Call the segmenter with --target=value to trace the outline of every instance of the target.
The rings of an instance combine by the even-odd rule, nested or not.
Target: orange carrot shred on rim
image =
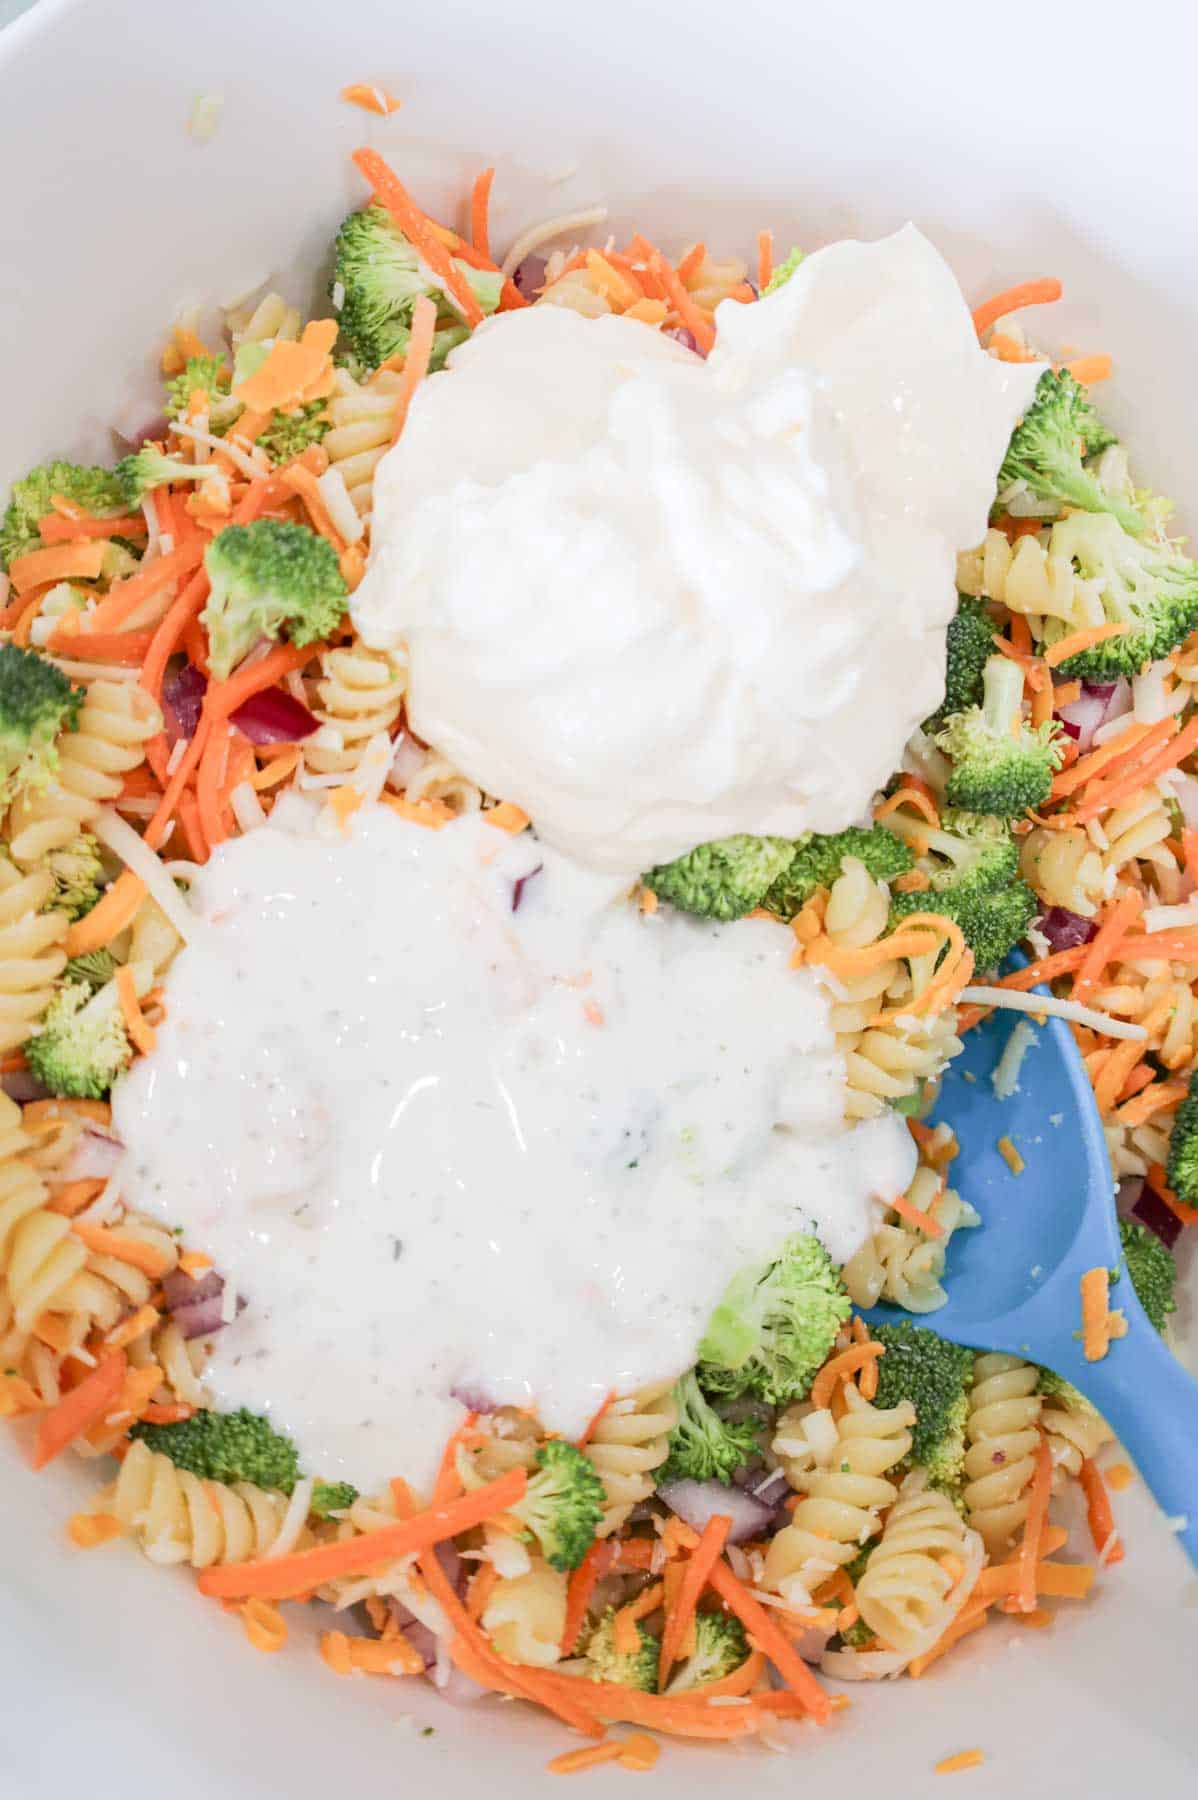
[[[1055,668],[1073,656],[1096,645],[1126,634],[1130,627],[1127,622],[1109,622],[1101,625],[1083,628],[1070,634],[1054,643],[1044,651],[1044,661],[1051,668]]]
[[[1087,1504],[1087,1520],[1094,1547],[1102,1563],[1109,1567],[1124,1560],[1124,1547],[1119,1539],[1106,1485],[1097,1464],[1091,1459],[1087,1458],[1082,1461],[1079,1478]]]
[[[972,317],[976,333],[980,337],[1007,313],[1029,306],[1054,302],[1061,297],[1062,285],[1057,278],[1040,278],[1024,282],[1002,291],[973,310]]]
[[[829,1712],[828,1697],[804,1662],[766,1611],[723,1561],[717,1561],[710,1571],[709,1584],[741,1622],[753,1645],[771,1661],[790,1689],[818,1722],[825,1723]]]
[[[219,1598],[247,1598],[255,1595],[270,1599],[292,1598],[341,1575],[359,1572],[429,1548],[476,1526],[518,1502],[528,1485],[525,1470],[518,1468],[446,1504],[434,1505],[412,1518],[353,1537],[272,1558],[268,1557],[237,1565],[223,1565],[204,1570],[199,1579],[200,1592]]]
[[[757,283],[759,291],[763,291],[768,285],[773,273],[774,257],[773,234],[768,229],[758,233],[757,240],[758,261],[757,266]]]
[[[69,1539],[79,1549],[91,1549],[112,1541],[123,1533],[123,1528],[119,1520],[111,1514],[101,1513],[80,1513],[72,1515],[67,1528]]]
[[[126,1030],[135,1050],[147,1056],[155,1047],[156,1035],[153,1029],[146,1021],[141,1011],[132,970],[126,965],[118,970],[115,979],[115,986]]]
[[[713,1515],[704,1527],[697,1545],[687,1560],[682,1578],[672,1604],[668,1606],[660,1647],[658,1667],[658,1687],[664,1689],[674,1663],[679,1659],[687,1632],[693,1620],[712,1568],[722,1555],[732,1521],[727,1515]]]
[[[1159,1112],[1175,1106],[1185,1099],[1188,1090],[1186,1082],[1167,1083],[1153,1080],[1149,1069],[1149,1079],[1144,1085],[1143,1090],[1118,1108],[1114,1118],[1125,1128],[1132,1128],[1141,1124]]]
[[[1017,1557],[1017,1581],[1013,1597],[1013,1610],[1030,1613],[1036,1606],[1035,1577],[1041,1537],[1046,1519],[1051,1490],[1052,1472],[1051,1456],[1046,1442],[1042,1437],[1036,1450],[1034,1474],[1028,1489],[1028,1506],[1023,1535]]]
[[[1095,1267],[1086,1271],[1080,1279],[1083,1354],[1088,1362],[1102,1360],[1106,1355],[1110,1345],[1109,1322],[1109,1271],[1104,1267]]]
[[[111,1349],[123,1348],[143,1335],[157,1324],[161,1316],[157,1308],[149,1304],[145,1304],[127,1316],[109,1331],[104,1340]]]
[[[827,1407],[839,1383],[848,1379],[873,1359],[880,1358],[885,1352],[885,1346],[881,1342],[871,1341],[852,1344],[849,1348],[830,1358],[822,1367],[813,1383],[810,1395],[811,1405],[818,1410]]]
[[[401,230],[421,253],[431,268],[444,282],[468,326],[474,327],[482,322],[484,315],[472,290],[445,247],[429,227],[429,222],[384,159],[368,147],[353,152],[353,160],[381,203],[386,207]]]
[[[489,200],[495,173],[494,167],[490,167],[479,173],[472,187],[470,203],[470,234],[472,247],[482,255],[490,259],[491,254],[489,240]]]
[[[601,1577],[608,1572],[615,1557],[616,1546],[608,1539],[598,1539],[593,1543],[581,1562],[571,1573],[567,1590],[566,1616],[560,1643],[561,1654],[566,1657],[572,1654],[583,1628],[594,1591]]]
[[[546,1765],[546,1772],[555,1775],[568,1775],[578,1773],[592,1767],[620,1760],[623,1754],[623,1746],[619,1740],[612,1739],[600,1743],[565,1752],[551,1759]]]
[[[1064,364],[1063,368],[1080,384],[1084,386],[1100,382],[1109,378],[1112,372],[1113,364],[1111,356],[1107,353],[1095,353],[1074,359]]]
[[[342,89],[340,97],[343,101],[380,116],[387,117],[400,109],[402,102],[388,91],[374,84],[366,83],[352,83]]]
[[[110,1354],[75,1387],[39,1418],[32,1466],[39,1471],[56,1457],[73,1441],[111,1410],[122,1390],[128,1365],[124,1351],[118,1350]]]
[[[943,1759],[934,1766],[934,1774],[945,1774],[964,1771],[981,1765],[984,1761],[984,1754],[980,1748],[971,1748]]]
[[[420,295],[414,305],[410,337],[400,386],[396,394],[392,442],[397,441],[402,432],[417,387],[427,374],[435,334],[436,306],[426,295]]]

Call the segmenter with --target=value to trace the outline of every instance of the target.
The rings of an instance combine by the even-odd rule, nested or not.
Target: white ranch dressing
[[[307,1469],[370,1488],[398,1473],[426,1485],[462,1408],[454,1392],[538,1407],[547,1428],[577,1436],[606,1393],[671,1376],[690,1364],[709,1311],[731,1274],[797,1229],[815,1228],[838,1260],[849,1257],[878,1215],[877,1201],[906,1187],[915,1156],[903,1123],[891,1114],[847,1132],[840,1124],[844,1071],[832,1043],[826,998],[809,974],[790,970],[791,934],[772,922],[701,923],[666,910],[643,916],[613,879],[584,869],[526,834],[513,839],[477,817],[429,832],[376,805],[357,815],[347,841],[317,831],[311,802],[287,795],[266,825],[218,849],[192,888],[201,924],[173,967],[158,1047],[116,1085],[113,1123],[128,1147],[126,1197],[206,1251],[249,1304],[217,1337],[206,1376],[217,1404],[262,1410],[297,1440]]]
[[[545,839],[593,865],[633,874],[705,840],[736,832],[836,831],[866,815],[871,795],[899,764],[908,736],[942,699],[946,627],[956,605],[955,553],[984,536],[999,462],[1043,366],[1006,366],[983,354],[954,276],[935,248],[911,225],[879,243],[840,242],[815,253],[767,300],[718,307],[716,345],[707,362],[641,323],[541,305],[486,321],[417,392],[403,434],[375,472],[371,567],[351,603],[356,627],[369,644],[408,647],[410,722],[481,787],[521,804]]]

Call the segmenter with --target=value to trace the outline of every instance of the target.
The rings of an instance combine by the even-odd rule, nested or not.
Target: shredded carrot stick
[[[480,815],[483,821],[504,831],[515,834],[523,831],[530,823],[529,815],[512,802],[503,801],[496,806],[483,811]]]
[[[1094,1566],[1087,1564],[1061,1564],[1040,1560],[1035,1566],[1034,1587],[1037,1595],[1062,1598],[1085,1599],[1091,1590],[1095,1576]],[[983,1569],[972,1593],[975,1599],[998,1599],[1014,1594],[1020,1586],[1022,1570],[1017,1556],[1013,1561],[996,1564]],[[1042,1558],[1046,1546],[1043,1541],[1040,1548]]]
[[[298,462],[294,462],[281,471],[281,481],[300,497],[315,530],[330,542],[339,555],[346,549],[345,542],[334,525],[316,476],[310,469]],[[432,302],[426,300],[427,305],[432,306]]]
[[[597,250],[590,249],[585,252],[586,267],[596,288],[606,297],[617,311],[622,311],[643,301],[645,296],[639,282],[633,275],[622,272]]]
[[[436,309],[432,301],[423,295],[417,299],[413,310],[412,325],[401,383],[396,395],[392,442],[397,441],[402,432],[417,387],[427,373],[435,331]]]
[[[984,1627],[988,1622],[987,1603],[974,1612],[968,1607],[959,1615],[930,1649],[910,1662],[907,1669],[908,1675],[917,1679],[923,1676],[929,1667],[964,1637]]]
[[[441,242],[429,227],[429,221],[415,204],[398,178],[379,154],[367,147],[353,152],[353,160],[381,203],[386,207],[400,229],[420,252],[451,294],[467,325],[473,328],[482,322],[484,314],[468,283]]]
[[[941,1760],[934,1767],[934,1774],[945,1774],[964,1771],[981,1765],[984,1761],[984,1754],[980,1748],[971,1748]]]
[[[1054,777],[1051,793],[1051,799],[1064,798],[1081,788],[1095,775],[1110,768],[1134,750],[1144,749],[1172,736],[1178,727],[1175,718],[1169,717],[1149,726],[1129,718],[1128,722],[1118,734],[1082,757],[1067,770],[1063,770]]]
[[[1061,297],[1062,289],[1061,282],[1054,277],[1029,280],[1002,291],[973,310],[972,317],[976,333],[980,338],[1000,318],[1011,312],[1028,306],[1054,302]]]
[[[672,1605],[668,1608],[661,1640],[658,1669],[658,1688],[664,1688],[673,1665],[679,1658],[686,1635],[714,1564],[722,1556],[732,1519],[723,1515],[714,1515],[708,1521],[695,1548],[686,1563],[685,1570]]]
[[[914,782],[901,785],[896,791],[881,802],[874,812],[875,821],[880,821],[904,806],[910,806],[920,813],[933,829],[938,829],[941,821],[934,797],[923,789],[922,784],[918,786]]]
[[[580,1564],[571,1573],[568,1585],[566,1615],[560,1645],[562,1656],[570,1656],[573,1652],[583,1628],[592,1597],[599,1580],[610,1568],[615,1556],[615,1546],[609,1539],[598,1539],[593,1543]]]
[[[116,632],[136,609],[174,581],[194,571],[202,559],[204,544],[197,539],[186,543],[140,568],[136,574],[118,583],[84,620],[81,632],[80,650],[87,650],[87,640],[92,633]]]
[[[821,1723],[826,1722],[829,1711],[828,1698],[811,1672],[767,1612],[735,1575],[726,1562],[717,1561],[711,1569],[709,1583],[744,1626],[753,1646],[761,1650],[774,1665],[790,1689],[802,1702],[807,1712]]]
[[[1044,661],[1051,668],[1056,667],[1075,655],[1096,645],[1127,634],[1129,627],[1126,622],[1107,623],[1078,630],[1057,641],[1044,651]]]
[[[1013,1595],[1013,1610],[1032,1612],[1036,1605],[1036,1587],[1035,1580],[1041,1539],[1051,1492],[1052,1471],[1051,1456],[1046,1442],[1042,1437],[1036,1452],[1034,1473],[1028,1489],[1028,1506],[1023,1535],[1017,1557],[1017,1580]]]
[[[1094,784],[1086,793],[1075,815],[1077,823],[1084,823],[1129,798],[1190,755],[1198,744],[1198,715],[1196,715],[1152,758],[1108,782]]]
[[[763,291],[767,287],[772,276],[774,263],[773,234],[766,229],[758,233],[757,240],[758,259],[757,266],[757,283],[759,291]]]
[[[1095,1267],[1085,1271],[1080,1280],[1083,1339],[1083,1354],[1089,1363],[1106,1357],[1110,1344],[1109,1321],[1109,1271],[1104,1267]]]
[[[119,1230],[93,1224],[76,1219],[71,1227],[74,1233],[94,1254],[109,1256],[139,1270],[152,1280],[158,1280],[172,1267],[173,1258],[154,1246],[122,1234]]]
[[[103,1180],[96,1178],[86,1178],[66,1183],[57,1189],[48,1205],[48,1210],[65,1217],[73,1217],[101,1193],[105,1184]]]
[[[1124,1550],[1118,1534],[1106,1487],[1100,1470],[1092,1459],[1085,1458],[1078,1474],[1087,1505],[1087,1520],[1094,1547],[1102,1563],[1109,1567],[1124,1560]]]
[[[105,517],[93,515],[81,510],[73,510],[69,516],[57,511],[50,512],[39,521],[38,531],[43,543],[47,545],[79,541],[94,538],[110,538],[118,536],[133,539],[145,536],[148,528],[143,513]]]
[[[380,116],[388,116],[400,109],[401,101],[385,89],[369,83],[352,83],[343,88],[340,97],[343,101]]]
[[[470,234],[472,247],[489,260],[491,255],[489,240],[489,200],[495,172],[494,167],[489,167],[480,173],[473,184],[470,203]]]
[[[159,1321],[160,1315],[157,1308],[149,1304],[140,1307],[121,1321],[107,1333],[104,1341],[111,1349],[123,1348],[152,1329]]]
[[[245,1598],[255,1595],[276,1600],[302,1594],[340,1575],[356,1573],[434,1545],[484,1522],[519,1501],[528,1482],[525,1470],[518,1468],[447,1504],[434,1505],[413,1518],[347,1539],[277,1557],[206,1569],[199,1578],[200,1591],[216,1598]]]
[[[1166,992],[1152,1007],[1147,1015],[1140,1021],[1147,1035],[1145,1040],[1123,1040],[1113,1045],[1093,1082],[1096,1105],[1104,1115],[1112,1109],[1125,1082],[1153,1040],[1154,1035],[1166,1025],[1172,1010],[1172,996]]]
[[[899,1195],[889,1200],[888,1204],[900,1217],[930,1238],[939,1238],[944,1236],[944,1227],[928,1212],[924,1212],[910,1202],[905,1195]]]
[[[116,972],[115,985],[125,1026],[135,1050],[147,1056],[155,1047],[156,1035],[152,1027],[147,1024],[141,1010],[131,968],[123,966]]]
[[[1044,664],[1040,659],[1018,650],[1012,641],[998,634],[993,634],[992,641],[998,651],[1021,668],[1028,687],[1034,692],[1039,688],[1048,684],[1050,678]]]
[[[1115,1114],[1116,1120],[1127,1129],[1138,1126],[1157,1113],[1179,1104],[1187,1095],[1187,1083],[1153,1081],[1149,1070],[1149,1079],[1142,1092],[1119,1107]]]
[[[76,957],[105,947],[130,924],[146,893],[145,885],[128,870],[124,870],[105,892],[96,906],[88,913],[70,925],[63,945],[69,957]]]
[[[111,1410],[122,1390],[128,1364],[125,1353],[119,1349],[107,1356],[75,1387],[41,1416],[38,1424],[32,1466],[39,1471],[55,1458],[73,1441]]]
[[[471,1579],[468,1587],[466,1604],[469,1617],[476,1621],[480,1619],[489,1599],[498,1576],[495,1566],[491,1563],[484,1563],[479,1565]]]
[[[870,1361],[884,1355],[885,1347],[881,1342],[870,1341],[851,1344],[849,1348],[830,1358],[820,1370],[811,1389],[810,1398],[813,1409],[827,1408],[839,1383],[848,1379]]]
[[[1089,385],[1108,379],[1112,372],[1113,365],[1111,356],[1107,353],[1096,353],[1071,360],[1062,366],[1081,386]]]
[[[1139,917],[1143,908],[1142,896],[1134,890],[1127,890],[1109,910],[1095,936],[1084,950],[1071,991],[1071,997],[1080,1003],[1096,987],[1120,940]]]
[[[196,799],[201,827],[210,850],[224,841],[227,835],[221,814],[220,795],[224,785],[231,732],[224,720],[214,724],[208,735],[198,766],[196,781]]]
[[[665,291],[665,296],[677,313],[684,327],[690,330],[700,351],[707,354],[714,345],[715,339],[714,326],[688,292],[675,269],[669,266],[660,252],[655,251],[649,259],[649,270],[658,279]]]
[[[100,577],[106,545],[102,542],[83,541],[56,545],[27,552],[14,558],[9,566],[8,573],[13,592],[20,598],[39,585],[73,579],[94,580]]]

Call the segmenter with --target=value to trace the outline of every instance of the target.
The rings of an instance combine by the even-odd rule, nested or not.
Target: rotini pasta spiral
[[[5,1257],[4,1279],[12,1322],[17,1332],[27,1337],[44,1313],[71,1311],[67,1297],[89,1258],[86,1248],[72,1230],[70,1220],[40,1205],[26,1214],[9,1234]],[[79,1332],[77,1341],[81,1342],[85,1332]]]
[[[1051,534],[1023,535],[1013,547],[1002,531],[991,528],[979,549],[961,554],[958,560],[957,583],[962,592],[1003,602],[1011,611],[1041,619],[1052,618],[1076,629],[1105,622],[1102,604],[1090,585],[1079,579],[1069,558],[1053,551]]]
[[[1058,831],[1037,826],[1023,841],[1020,853],[1021,873],[1042,900],[1051,905],[1066,908],[1084,917],[1093,917],[1105,893],[1105,872],[1103,859],[1084,830],[1074,827]]]
[[[368,522],[371,514],[374,470],[392,442],[399,377],[390,371],[378,371],[366,385],[360,384],[343,368],[336,371],[336,390],[327,407],[333,425],[321,441],[333,467],[338,467],[357,513]]]
[[[1172,824],[1162,798],[1154,785],[1142,790],[1126,804],[1115,808],[1102,817],[1101,824],[1108,844],[1101,857],[1104,870],[1118,871],[1134,858],[1152,863],[1161,862],[1172,868],[1176,866],[1164,846],[1172,831]]]
[[[597,1420],[586,1453],[604,1484],[607,1504],[597,1535],[606,1536],[620,1528],[634,1507],[655,1491],[652,1473],[667,1457],[669,1435],[677,1422],[677,1407],[673,1395],[673,1383],[660,1383],[612,1402]]]
[[[1099,1449],[1114,1441],[1114,1433],[1099,1413],[1091,1408],[1071,1405],[1061,1396],[1050,1393],[1045,1395],[1040,1421],[1049,1449],[1054,1469],[1074,1478],[1079,1474],[1082,1461],[1093,1458]]]
[[[578,268],[569,271],[546,285],[535,304],[564,307],[588,318],[598,318],[611,312],[612,308],[608,299],[596,286],[586,268]]]
[[[21,1109],[7,1096],[0,1093],[0,1352],[6,1364],[18,1364],[26,1346],[29,1328],[16,1322],[16,1301],[10,1279],[13,1251],[23,1224],[42,1213],[47,1195],[45,1183],[25,1158],[33,1140],[22,1128]]]
[[[1028,1487],[1033,1476],[1043,1402],[1036,1390],[1039,1375],[1034,1366],[1011,1354],[991,1353],[976,1357],[966,1430],[968,1442],[963,1497],[969,1524],[980,1533],[990,1555],[999,1555],[1011,1546],[1028,1513]]]
[[[947,1297],[942,1281],[948,1245],[955,1230],[979,1225],[979,1214],[954,1190],[943,1186],[941,1176],[927,1165],[918,1168],[905,1197],[910,1206],[934,1218],[941,1227],[941,1237],[925,1236],[910,1220],[898,1217],[879,1226],[843,1268],[843,1280],[853,1302],[863,1309],[884,1298],[914,1313],[928,1313],[943,1305]]]
[[[316,697],[313,710],[321,722],[321,731],[304,745],[304,764],[316,774],[349,773],[356,769],[368,742],[379,733],[390,733],[399,715],[406,684],[406,672],[389,656],[358,643],[324,651],[321,658],[322,675],[315,683]]]
[[[551,1568],[542,1558],[535,1558],[529,1572],[512,1578],[500,1578],[494,1584],[481,1620],[499,1654],[515,1663],[546,1667],[560,1660],[560,1646],[566,1620],[567,1576]]]
[[[411,801],[426,800],[438,800],[449,806],[459,816],[481,810],[483,796],[480,788],[457,770],[446,758],[430,754],[414,777],[408,781],[405,791],[406,798]]]
[[[22,875],[7,859],[0,859],[0,1051],[12,1050],[26,1041],[51,1001],[54,982],[68,961],[62,945],[70,922],[63,912],[43,910],[55,890],[53,877],[45,868]]]
[[[97,680],[90,685],[78,716],[78,730],[62,733],[57,741],[59,763],[54,777],[45,788],[27,790],[16,798],[9,816],[10,852],[18,866],[29,869],[48,853],[71,842],[105,805],[119,797],[125,776],[143,761],[145,743],[162,728],[161,714],[153,698],[137,683]]]
[[[943,1613],[955,1579],[940,1559],[961,1553],[966,1543],[966,1526],[949,1498],[927,1487],[923,1471],[914,1471],[905,1480],[856,1588],[856,1602],[862,1619],[886,1648],[913,1653]]]
[[[855,1556],[860,1546],[878,1530],[881,1512],[893,1504],[898,1490],[885,1476],[910,1451],[915,1411],[908,1401],[890,1409],[877,1409],[849,1383],[843,1388],[846,1410],[837,1423],[835,1441],[811,1468],[795,1468],[791,1480],[801,1497],[789,1525],[776,1534],[765,1557],[763,1585],[793,1605],[808,1604],[812,1587]]]
[[[195,1568],[243,1562],[266,1553],[278,1540],[290,1507],[286,1496],[241,1483],[230,1486],[214,1481],[203,1481],[136,1440],[128,1448],[115,1483],[101,1497],[100,1508],[116,1517],[150,1561],[162,1564],[186,1563]]]

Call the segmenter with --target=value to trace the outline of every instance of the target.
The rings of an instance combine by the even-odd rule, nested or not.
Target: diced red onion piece
[[[211,1299],[199,1300],[188,1306],[182,1306],[172,1310],[171,1319],[178,1327],[184,1339],[188,1340],[212,1335],[221,1330],[229,1322],[224,1316],[224,1303],[222,1295]],[[238,1312],[244,1307],[245,1302],[239,1298],[237,1304]]]
[[[700,355],[705,354],[700,351],[695,335],[687,328],[683,327],[667,328],[664,334],[678,342],[685,348]]]
[[[1186,828],[1191,830],[1198,829],[1198,779],[1190,775],[1175,772],[1171,783],[1175,797],[1182,812]]]
[[[190,739],[194,734],[199,722],[204,697],[207,687],[207,677],[198,669],[189,663],[177,673],[170,676],[163,685],[162,694],[164,723],[168,740],[172,746],[182,738]]]
[[[1063,907],[1050,907],[1037,922],[1038,928],[1048,941],[1053,953],[1073,948],[1092,941],[1098,929],[1094,921]]]
[[[1148,1228],[1169,1250],[1173,1250],[1182,1229],[1182,1222],[1172,1210],[1151,1187],[1144,1183],[1139,1196],[1130,1210],[1131,1217]]]
[[[539,862],[534,868],[514,881],[511,902],[511,912],[516,912],[520,906],[526,884],[542,871],[544,864]]]
[[[0,1086],[7,1097],[19,1104],[24,1104],[49,1097],[50,1091],[29,1070],[15,1070],[5,1074],[0,1079]]]
[[[63,1167],[62,1174],[64,1180],[107,1179],[116,1167],[124,1149],[122,1141],[113,1134],[89,1126],[85,1127]]]
[[[1098,682],[1084,679],[1081,685],[1083,693],[1100,699],[1106,702],[1110,700],[1118,685],[1118,680],[1108,682]]]
[[[548,261],[543,257],[534,254],[526,257],[517,265],[512,277],[513,283],[522,296],[534,301],[544,285]]]
[[[1077,742],[1079,751],[1084,754],[1092,745],[1094,734],[1104,722],[1107,702],[1099,697],[1083,693],[1079,698],[1061,709],[1056,715],[1062,724],[1066,733]]]
[[[252,696],[231,715],[231,722],[255,745],[297,742],[312,735],[319,727],[319,722],[307,708],[282,688],[270,688]]]
[[[713,1516],[728,1516],[732,1521],[728,1541],[735,1544],[758,1537],[773,1524],[775,1508],[732,1485],[727,1487],[716,1481],[682,1480],[665,1484],[658,1490],[659,1496],[674,1512],[695,1530],[702,1531]]]
[[[162,1278],[163,1295],[168,1309],[172,1311],[214,1298],[219,1299],[224,1289],[224,1278],[214,1270],[205,1271],[197,1280],[183,1270],[175,1269]]]
[[[497,1410],[500,1403],[480,1386],[466,1380],[453,1386],[450,1391],[451,1396],[471,1413],[488,1414]]]

